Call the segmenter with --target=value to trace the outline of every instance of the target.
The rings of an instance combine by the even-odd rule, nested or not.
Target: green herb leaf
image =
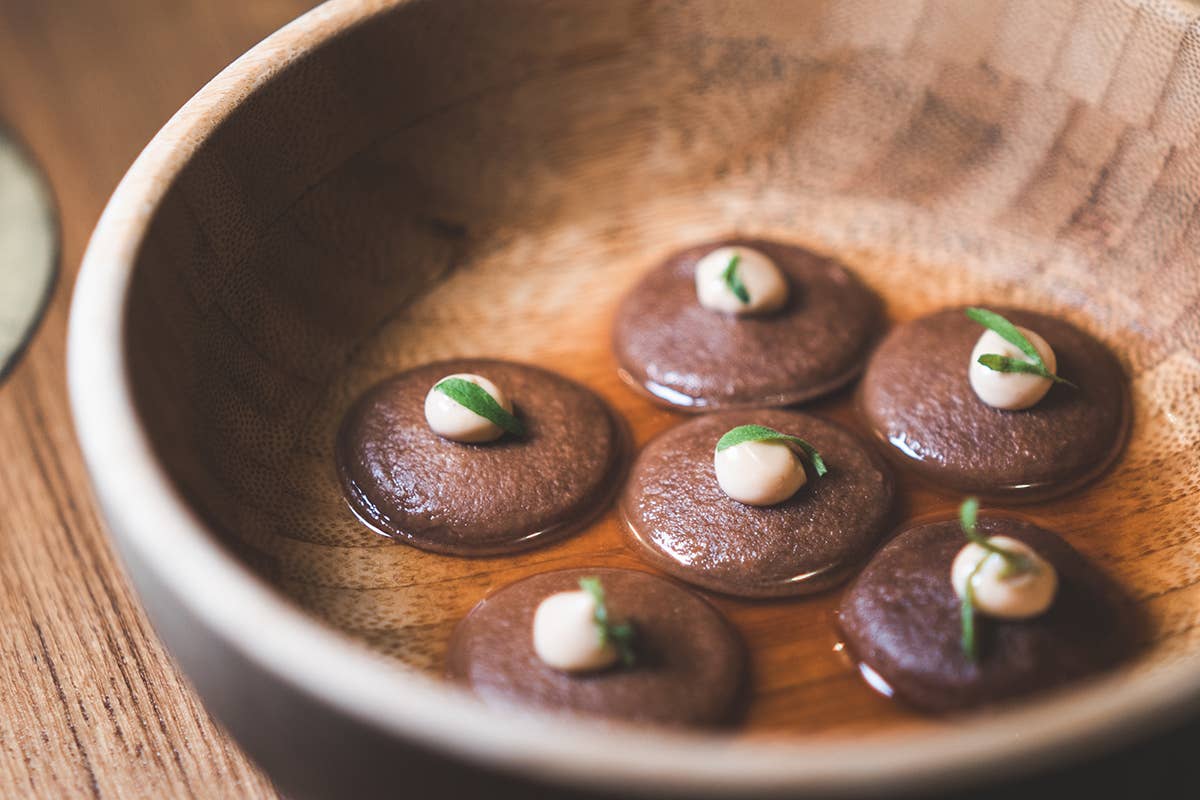
[[[828,470],[826,465],[818,451],[809,443],[798,437],[783,433],[768,427],[759,425],[743,425],[734,428],[724,434],[718,441],[716,448],[718,452],[748,441],[783,441],[797,446],[809,460],[818,478],[824,476]]]
[[[1035,374],[1078,389],[1075,384],[1050,372],[1038,350],[1018,328],[1004,317],[987,309],[976,307],[969,307],[965,313],[969,319],[995,332],[1031,359],[1032,363],[1022,360],[995,354],[984,354],[977,360],[981,365],[1000,372]]]
[[[966,309],[966,316],[973,321],[997,333],[1004,339],[1015,346],[1032,359],[1035,363],[1044,367],[1044,363],[1040,354],[1030,341],[1020,332],[1018,328],[1002,316],[986,309],[975,307]]]
[[[1013,358],[996,354],[984,354],[979,357],[978,362],[983,365],[996,371],[1012,373],[1027,373],[1050,379],[1055,382],[1078,388],[1075,384],[1048,371],[1044,366]]]
[[[741,258],[740,253],[735,253],[731,258],[727,266],[720,275],[732,293],[744,304],[750,303],[750,296],[745,286],[738,273],[738,267]]]
[[[438,382],[434,388],[466,408],[493,423],[508,433],[519,436],[524,434],[524,427],[518,419],[506,410],[483,388],[463,378],[451,377]]]
[[[962,647],[965,654],[973,663],[977,657],[975,630],[974,590],[973,581],[992,554],[1004,560],[1004,568],[1001,575],[1005,577],[1029,571],[1033,566],[1025,556],[1004,549],[994,544],[977,529],[979,502],[976,497],[969,497],[960,505],[959,516],[960,525],[967,539],[989,553],[978,561],[967,577],[961,605]]]
[[[610,644],[616,649],[622,666],[629,668],[636,664],[636,628],[632,622],[613,623],[610,619],[605,599],[605,593],[599,578],[595,577],[580,578],[579,586],[593,597],[595,604],[594,620],[602,647]]]
[[[980,502],[977,497],[967,497],[960,506],[959,512],[960,524],[967,538],[979,544],[982,537],[977,530],[977,521]]]
[[[1005,574],[1009,575],[1027,571],[1030,567],[1029,561],[1023,555],[1006,550],[994,544],[977,530],[977,521],[979,502],[976,497],[968,497],[960,507],[960,525],[967,539],[992,554],[1000,557],[1005,561],[1006,569]]]
[[[964,653],[971,662],[975,662],[978,656],[975,629],[974,592],[973,582],[986,559],[981,559],[968,576],[961,604],[961,614],[962,624],[961,645]]]

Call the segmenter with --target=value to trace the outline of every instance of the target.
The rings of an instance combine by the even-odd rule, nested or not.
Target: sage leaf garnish
[[[797,446],[804,454],[810,462],[817,477],[824,476],[828,471],[826,464],[817,450],[808,442],[798,437],[783,433],[765,426],[752,424],[735,427],[724,434],[718,441],[716,449],[719,452],[742,443],[752,441],[783,441]]]
[[[968,497],[960,507],[960,524],[967,539],[992,554],[999,556],[1005,561],[1007,567],[1006,576],[1026,571],[1030,568],[1028,561],[1023,555],[1009,551],[992,543],[988,538],[979,533],[977,526],[977,520],[979,505],[978,499],[974,497]]]
[[[977,307],[969,307],[965,313],[969,319],[997,333],[1004,339],[1015,346],[1037,363],[1044,367],[1044,363],[1040,354],[1030,341],[1020,332],[1018,328],[1002,316],[989,310]]]
[[[722,279],[733,294],[744,304],[750,303],[750,296],[738,272],[738,268],[741,258],[740,253],[735,253],[731,258],[728,264],[721,274]]]
[[[496,425],[508,433],[519,436],[524,434],[524,427],[518,419],[506,410],[485,390],[477,384],[462,378],[450,377],[439,382],[434,389],[446,395],[459,404]]]
[[[967,539],[985,550],[988,554],[979,560],[966,579],[961,606],[962,634],[962,646],[964,654],[973,662],[977,660],[977,650],[975,633],[974,590],[974,581],[987,559],[994,555],[1003,559],[1005,565],[1000,577],[1007,577],[1023,573],[1032,569],[1032,565],[1024,555],[1006,550],[994,544],[977,530],[977,521],[979,502],[976,497],[969,497],[960,505],[959,516],[960,525]]]
[[[1048,372],[1047,368],[1023,360],[996,354],[983,354],[978,358],[979,363],[993,370],[1002,372],[1035,374],[1042,377],[1050,378],[1056,382],[1073,385],[1068,381]]]
[[[986,559],[981,559],[968,575],[961,603],[961,616],[962,622],[961,645],[964,653],[971,662],[976,662],[978,657],[975,633],[974,590],[974,580]]]
[[[610,644],[616,649],[622,666],[629,668],[636,664],[636,629],[632,622],[615,623],[610,619],[605,599],[604,590],[599,577],[584,577],[579,580],[579,586],[593,597],[595,604],[594,619],[601,645],[605,646]]]
[[[984,308],[972,307],[966,310],[966,316],[973,321],[995,332],[1030,358],[1032,362],[995,354],[984,354],[979,357],[978,362],[984,366],[999,372],[1032,374],[1077,388],[1075,384],[1056,375],[1048,369],[1043,358],[1036,348],[1020,330],[1003,316]]]

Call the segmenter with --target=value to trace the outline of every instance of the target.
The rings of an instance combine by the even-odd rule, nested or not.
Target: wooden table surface
[[[23,137],[48,174],[61,208],[63,241],[61,275],[43,325],[21,365],[0,388],[0,729],[0,797],[275,797],[272,786],[215,725],[164,653],[133,596],[101,528],[70,423],[64,376],[65,336],[71,289],[87,239],[109,195],[142,146],[180,105],[220,69],[274,29],[315,4],[312,0],[0,0],[0,118]]]
[[[55,188],[62,218],[62,273],[44,323],[21,365],[0,388],[0,711],[0,797],[276,797],[271,785],[214,724],[165,654],[135,600],[101,528],[70,423],[63,366],[70,291],[88,235],[122,173],[163,122],[212,75],[262,37],[314,4],[311,0],[0,0],[0,117],[27,141]],[[1018,791],[1082,789],[1101,796],[1149,796],[1184,776],[1197,777],[1191,745],[1200,735],[1198,724],[1096,764],[1019,786]]]

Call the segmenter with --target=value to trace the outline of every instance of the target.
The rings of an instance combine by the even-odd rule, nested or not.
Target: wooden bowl
[[[916,788],[1018,773],[1113,745],[1194,709],[1200,699],[1200,347],[1200,146],[1200,60],[1187,16],[1164,2],[811,2],[357,2],[334,0],[280,31],[228,68],[179,112],[140,156],[108,205],[89,249],[76,292],[70,334],[70,387],[79,433],[103,510],[156,626],[213,711],[291,796],[371,796],[423,781],[427,792],[492,790],[529,780],[632,792],[755,796]],[[681,245],[733,234],[776,237],[841,257],[884,297],[897,321],[952,303],[1000,301],[1058,313],[1108,341],[1130,374],[1136,412],[1131,443],[1115,470],[1074,497],[1023,510],[1060,531],[1129,589],[1146,615],[1145,652],[1128,667],[1097,682],[986,714],[941,721],[918,718],[869,693],[835,650],[831,595],[787,604],[717,600],[753,647],[755,700],[743,730],[721,734],[672,734],[487,709],[437,678],[449,627],[489,590],[523,575],[563,566],[638,565],[610,514],[576,539],[511,559],[452,559],[392,544],[358,525],[340,497],[330,446],[341,413],[372,382],[406,366],[453,355],[505,356],[547,365],[595,387],[628,418],[638,443],[679,420],[621,387],[606,341],[617,299],[657,259]],[[956,499],[904,482],[902,515],[950,506]],[[845,396],[815,408],[838,416]]]

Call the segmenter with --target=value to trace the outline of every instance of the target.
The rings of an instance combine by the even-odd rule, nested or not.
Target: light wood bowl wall
[[[731,233],[775,237],[841,257],[884,297],[895,321],[955,303],[1000,300],[1062,315],[1108,342],[1130,375],[1135,413],[1131,443],[1116,469],[1076,496],[1029,509],[1121,581],[1147,615],[1146,652],[1119,680],[1152,682],[1200,652],[1200,215],[1200,37],[1183,12],[1158,2],[672,2],[487,2],[333,3],[238,62],[198,117],[181,111],[170,156],[160,142],[149,196],[161,196],[138,223],[122,350],[140,421],[164,469],[221,543],[292,601],[408,669],[436,675],[450,626],[488,590],[526,574],[563,566],[640,564],[623,545],[612,513],[580,538],[512,559],[452,559],[391,544],[360,526],[341,500],[332,457],[333,432],[349,403],[372,383],[407,366],[459,354],[509,357],[555,368],[597,389],[629,420],[639,443],[678,420],[620,386],[608,348],[608,327],[618,298],[658,259],[675,248]],[[746,736],[815,738],[942,727],[901,713],[865,691],[833,653],[828,598],[790,606],[718,600],[756,649],[759,696]],[[954,498],[908,484],[902,513],[949,506]],[[816,408],[838,415],[842,398]]]

